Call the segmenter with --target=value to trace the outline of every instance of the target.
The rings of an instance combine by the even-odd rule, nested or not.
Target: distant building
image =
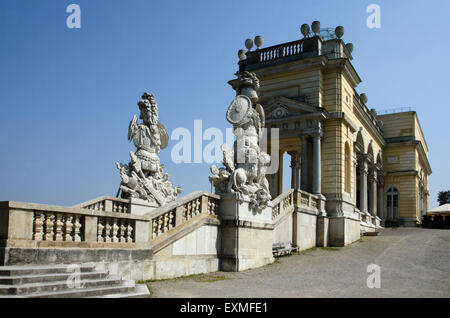
[[[280,159],[287,153],[291,158],[291,187],[326,196],[327,215],[352,220],[368,214],[379,217],[384,225],[414,226],[420,222],[421,216],[428,210],[428,177],[432,173],[428,159],[428,148],[416,113],[408,108],[381,115],[366,106],[368,96],[357,93],[356,88],[361,80],[352,63],[353,44],[345,44],[331,29],[323,29],[317,34],[310,33],[300,40],[247,52],[245,57],[240,53],[239,71],[254,72],[261,81],[260,100],[265,110],[267,127],[280,128]],[[283,169],[290,168],[280,166],[278,174],[269,176],[273,198],[282,193]]]

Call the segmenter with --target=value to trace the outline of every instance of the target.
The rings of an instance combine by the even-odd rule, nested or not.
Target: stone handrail
[[[94,246],[100,246],[104,243],[121,243],[125,244],[136,243],[148,243],[148,226],[150,219],[146,216],[141,216],[114,212],[89,210],[81,207],[68,207],[10,201],[0,202],[0,246],[6,246],[37,247],[67,246],[78,247],[77,243],[91,243],[83,247]]]
[[[80,207],[86,209],[98,211],[106,211],[118,213],[130,213],[130,200],[106,196],[103,196],[98,198],[78,204],[73,207]]]
[[[311,210],[315,212],[319,212],[324,208],[322,207],[321,206],[321,199],[319,196],[300,190],[296,190],[296,207],[299,209],[306,208]]]
[[[283,215],[287,213],[289,213],[293,211],[295,207],[294,203],[294,194],[295,190],[293,189],[289,189],[281,194],[276,198],[272,201],[272,220],[274,221],[281,217]]]
[[[274,60],[285,57],[297,55],[301,55],[303,52],[303,40],[297,40],[290,42],[281,44],[269,47],[246,53],[247,57],[244,61],[245,65],[249,65],[269,61]]]
[[[171,230],[176,228],[198,215],[202,214],[207,215],[212,215],[216,216],[218,212],[218,205],[220,196],[202,191],[197,191],[176,200],[170,203],[160,207],[146,214],[151,220],[151,239],[155,239],[167,233]]]

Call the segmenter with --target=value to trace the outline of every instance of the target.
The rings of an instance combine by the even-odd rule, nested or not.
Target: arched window
[[[386,214],[387,212],[386,219],[389,220],[398,220],[399,216],[399,193],[396,187],[390,187],[387,192],[386,197]]]
[[[346,142],[345,145],[345,158],[344,156],[345,162],[345,167],[344,171],[345,181],[345,191],[348,193],[352,192],[351,191],[351,163],[352,161],[350,155],[350,148],[348,142]]]

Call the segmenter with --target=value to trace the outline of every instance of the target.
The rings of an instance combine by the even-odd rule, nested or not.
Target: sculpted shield
[[[237,95],[231,103],[228,109],[226,116],[227,120],[232,124],[238,124],[242,122],[246,117],[247,113],[248,114],[252,107],[252,103],[249,97],[248,97],[244,95]]]
[[[163,149],[165,149],[168,145],[169,137],[167,131],[164,126],[164,125],[158,122],[157,124],[159,129],[160,135],[161,144],[160,148]]]

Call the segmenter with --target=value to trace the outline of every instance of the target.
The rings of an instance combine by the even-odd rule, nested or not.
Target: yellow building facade
[[[276,198],[282,191],[284,169],[291,169],[291,187],[323,196],[326,200],[326,209],[331,227],[335,226],[346,232],[353,228],[367,217],[375,217],[383,226],[414,226],[420,223],[421,215],[428,209],[428,180],[431,170],[428,160],[428,148],[416,113],[412,111],[392,113],[381,115],[366,106],[368,100],[366,94],[359,94],[356,89],[361,80],[352,63],[353,44],[346,44],[332,32],[328,32],[325,38],[322,33],[310,34],[299,40],[246,52],[239,63],[239,72],[247,71],[255,73],[260,81],[260,102],[265,111],[267,128],[279,128],[279,159],[288,154],[292,163],[284,168],[281,162],[277,173],[268,175],[272,196]]]

